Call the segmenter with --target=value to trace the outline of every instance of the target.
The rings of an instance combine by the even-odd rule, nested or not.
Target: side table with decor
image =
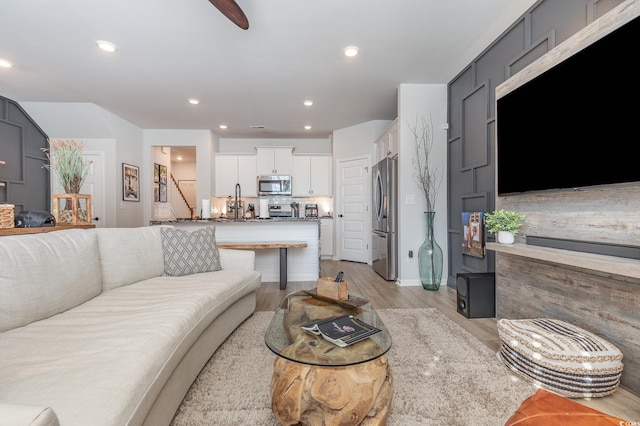
[[[367,425],[384,425],[389,414],[393,393],[393,379],[391,369],[385,354],[391,347],[392,338],[370,302],[359,296],[350,294],[348,299],[343,301],[320,298],[312,291],[302,291],[289,294],[281,302],[265,334],[265,343],[277,356],[271,383],[272,408],[275,417],[282,424],[301,424],[318,425],[327,424],[358,425],[366,419]],[[351,315],[382,331],[347,347],[340,347],[319,336],[303,330],[301,326],[310,322],[346,314]]]

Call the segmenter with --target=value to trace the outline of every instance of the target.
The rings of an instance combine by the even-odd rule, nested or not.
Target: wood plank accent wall
[[[638,310],[640,304],[640,279],[596,273],[548,262],[533,260],[517,256],[498,254],[496,265],[496,279],[497,317],[514,319],[527,318],[555,318],[577,325],[610,341],[622,351],[624,367],[621,380],[623,386],[636,394],[640,393],[640,317]]]
[[[605,268],[579,267],[577,261],[586,256],[566,250],[557,251],[517,245],[503,250],[496,246],[496,283],[497,317],[514,319],[544,317],[562,319],[591,331],[614,343],[624,354],[623,386],[640,396],[640,278],[638,274],[640,260],[611,258],[611,264],[618,263],[620,268]],[[515,243],[524,243],[526,236],[538,236],[614,244],[640,246],[640,185],[636,183],[569,190],[496,197],[495,208],[519,211],[527,216]],[[496,89],[497,97],[510,91],[574,53],[591,40],[595,40],[626,22],[640,15],[640,1],[627,1],[600,18],[593,25],[578,33]],[[602,141],[602,145],[594,149],[620,149],[609,141]],[[559,255],[541,259],[536,253],[540,250]],[[615,141],[619,143],[634,144],[638,141]],[[597,260],[607,262],[607,256],[599,256]]]

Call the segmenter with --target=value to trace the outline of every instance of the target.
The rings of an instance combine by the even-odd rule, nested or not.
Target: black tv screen
[[[635,64],[640,46],[640,17],[629,22],[497,100],[496,114],[497,134],[497,195],[507,195],[525,192],[633,182],[640,182],[640,72]]]

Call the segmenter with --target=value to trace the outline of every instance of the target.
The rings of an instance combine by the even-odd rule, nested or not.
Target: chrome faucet
[[[236,183],[235,190],[235,206],[234,217],[237,221],[238,218],[239,204],[239,198],[241,198],[241,187],[239,183]]]

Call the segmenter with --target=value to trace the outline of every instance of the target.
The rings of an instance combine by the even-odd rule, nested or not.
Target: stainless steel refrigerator
[[[373,214],[372,259],[373,269],[386,280],[393,280],[397,278],[398,253],[397,244],[397,158],[385,158],[372,167],[373,192]]]

